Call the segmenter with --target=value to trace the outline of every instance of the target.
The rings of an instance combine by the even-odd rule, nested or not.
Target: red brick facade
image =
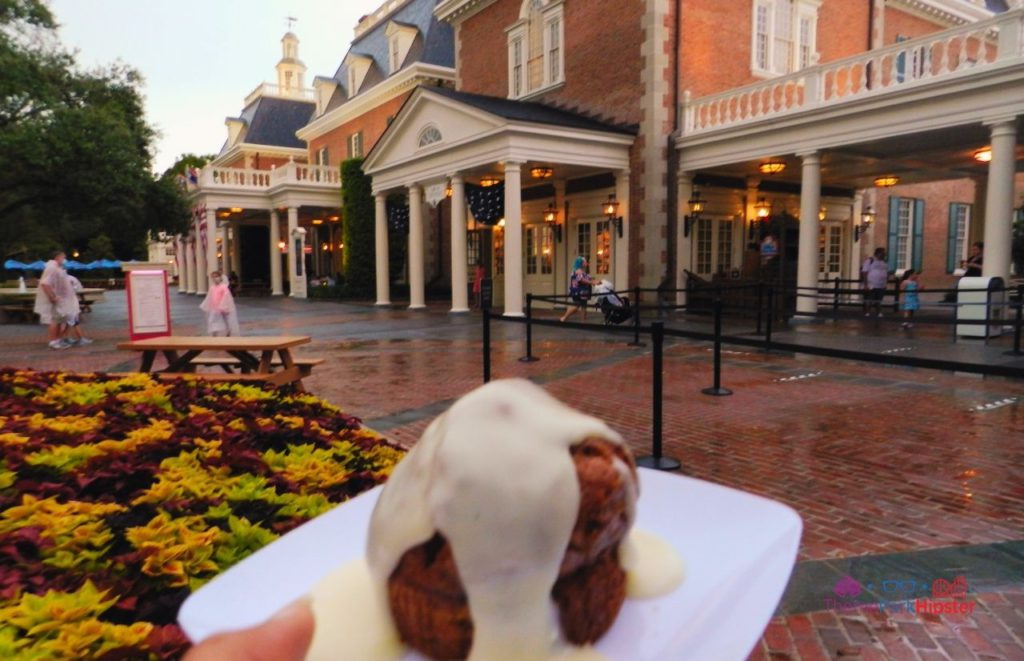
[[[311,163],[316,162],[317,154],[323,147],[328,147],[328,165],[336,166],[349,158],[349,137],[362,130],[363,135],[363,153],[364,157],[383,134],[391,120],[397,113],[411,92],[407,92],[382,103],[369,111],[309,141],[309,159]]]

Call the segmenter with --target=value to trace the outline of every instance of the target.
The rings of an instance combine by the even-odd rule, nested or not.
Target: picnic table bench
[[[239,337],[167,336],[120,343],[118,349],[142,352],[140,371],[154,373],[160,378],[175,378],[183,374],[195,374],[198,366],[219,366],[225,369],[225,373],[202,374],[201,378],[218,381],[257,381],[278,385],[293,383],[301,390],[303,377],[310,374],[314,366],[321,363],[321,358],[294,359],[290,348],[311,342],[309,336],[247,336]],[[169,364],[164,369],[154,370],[154,363],[157,353],[162,353]],[[209,351],[228,353],[228,357],[200,356]],[[240,369],[242,373],[234,373],[232,369]]]
[[[20,291],[16,288],[0,288],[0,312],[3,312],[5,319],[15,317],[28,321],[34,321],[36,317],[33,310],[36,297],[37,288],[29,288],[24,291]],[[100,288],[83,288],[77,292],[82,313],[91,312],[91,306],[103,298],[105,290]]]

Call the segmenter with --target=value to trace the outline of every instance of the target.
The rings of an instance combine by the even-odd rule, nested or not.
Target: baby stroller
[[[593,287],[593,292],[596,298],[596,305],[603,314],[606,325],[613,324],[620,324],[630,319],[631,315],[630,303],[627,297],[619,296],[614,290],[613,283],[607,280],[601,280]]]

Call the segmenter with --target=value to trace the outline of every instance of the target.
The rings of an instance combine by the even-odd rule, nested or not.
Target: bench
[[[232,370],[241,370],[242,376],[249,375],[249,371],[242,365],[240,360],[231,356],[220,357],[216,356],[198,356],[191,361],[191,365],[200,366],[221,367],[227,373],[223,376],[240,376]],[[293,364],[298,367],[303,378],[310,376],[314,367],[325,362],[320,358],[294,358]],[[275,357],[271,363],[272,367],[281,367],[283,363],[279,357]]]
[[[11,304],[0,305],[0,312],[2,312],[5,318],[18,318],[28,322],[33,322],[37,318],[32,306]]]
[[[301,373],[300,368],[297,366],[271,373],[227,373],[223,374],[213,373],[190,373],[186,374],[158,372],[150,375],[160,380],[165,381],[179,379],[195,379],[219,382],[235,382],[240,381],[265,383],[278,386],[295,383],[299,391],[304,390],[300,379]]]

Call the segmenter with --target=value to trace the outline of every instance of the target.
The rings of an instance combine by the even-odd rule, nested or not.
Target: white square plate
[[[684,560],[687,575],[682,585],[669,595],[649,600],[627,600],[615,624],[595,647],[609,659],[636,661],[676,658],[744,661],[761,636],[783,593],[795,561],[803,523],[795,511],[777,502],[709,482],[640,468],[641,495],[638,504],[636,527],[658,534],[676,548]],[[196,643],[215,633],[247,627],[262,621],[307,592],[329,572],[363,554],[370,515],[382,487],[377,487],[310,521],[248,557],[191,595],[180,608],[179,621],[186,634]]]

